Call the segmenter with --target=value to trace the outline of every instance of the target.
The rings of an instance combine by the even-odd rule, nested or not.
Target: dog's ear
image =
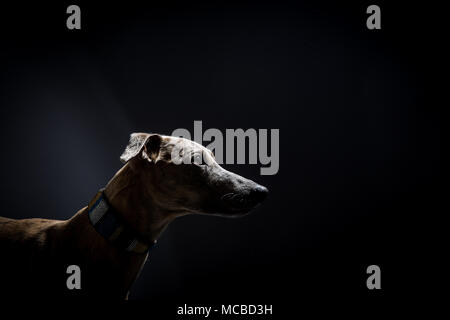
[[[161,142],[161,136],[157,134],[137,133],[132,133],[127,146],[120,158],[123,163],[127,162],[138,155],[142,153],[143,157],[148,159],[150,161],[156,162],[159,155],[160,146]]]
[[[144,146],[144,148],[143,157],[150,161],[155,163],[158,161],[160,153],[161,144],[162,138],[160,135],[156,134],[150,134]]]

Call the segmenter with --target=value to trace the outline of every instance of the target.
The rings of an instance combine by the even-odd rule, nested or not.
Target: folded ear
[[[146,151],[142,156],[150,161],[156,161],[159,154],[161,140],[161,136],[157,134],[137,133],[132,133],[130,136],[129,142],[120,158],[123,163],[127,162],[138,155],[143,151]]]

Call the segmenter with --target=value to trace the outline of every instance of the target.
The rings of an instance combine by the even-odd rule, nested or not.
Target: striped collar
[[[139,238],[133,230],[127,226],[121,217],[110,205],[104,193],[104,189],[100,189],[94,198],[90,202],[88,208],[88,215],[90,221],[98,233],[102,235],[106,239],[115,246],[127,251],[142,254],[147,252],[156,244],[156,240],[150,244],[138,239]]]

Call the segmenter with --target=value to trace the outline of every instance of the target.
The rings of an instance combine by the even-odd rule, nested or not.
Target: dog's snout
[[[258,203],[264,201],[268,194],[268,190],[266,187],[259,185],[257,186],[251,190],[250,194],[250,198],[254,201]]]
[[[220,199],[223,210],[227,212],[228,214],[236,216],[245,214],[249,212],[265,200],[268,194],[268,189],[265,187],[253,181],[249,180],[228,172],[227,177],[229,178],[222,180],[227,182],[227,188],[229,193],[223,194]]]

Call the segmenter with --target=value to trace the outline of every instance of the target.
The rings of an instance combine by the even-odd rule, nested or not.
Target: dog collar
[[[133,230],[127,226],[125,222],[109,203],[104,193],[104,189],[100,189],[94,198],[90,202],[88,206],[88,215],[90,221],[98,233],[114,245],[127,251],[141,254],[147,252],[156,244],[156,240],[152,243],[150,245],[138,239]]]

